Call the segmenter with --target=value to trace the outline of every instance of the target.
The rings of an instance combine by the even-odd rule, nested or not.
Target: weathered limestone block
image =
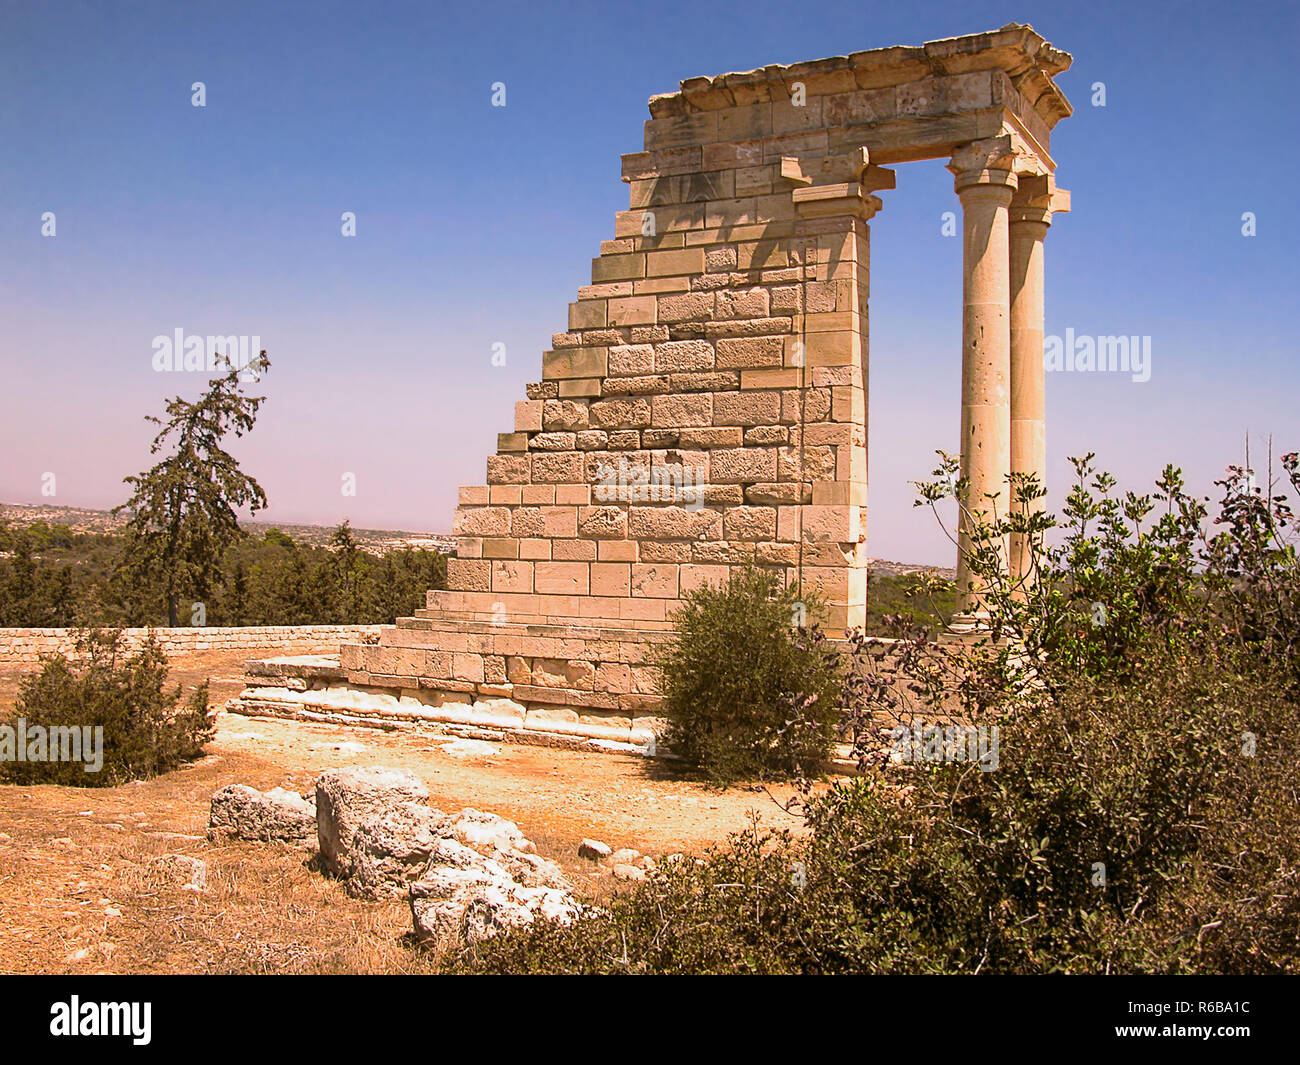
[[[529,456],[525,454],[500,454],[487,457],[487,480],[489,485],[500,484],[520,484],[529,482]]]
[[[774,424],[781,420],[781,398],[779,392],[746,392],[733,394],[721,393],[714,396],[714,426],[750,426]]]
[[[322,863],[326,870],[343,880],[347,891],[363,898],[393,897],[418,875],[425,863],[444,816],[428,806],[428,790],[416,777],[405,771],[379,767],[333,769],[324,773],[316,780],[316,825]]]
[[[509,509],[502,507],[462,507],[457,509],[452,533],[457,536],[497,536],[509,534],[510,529],[511,515]]]
[[[777,444],[783,444],[789,441],[791,436],[791,430],[788,426],[776,425],[767,426],[759,425],[743,430],[743,441],[745,445],[757,446]]]
[[[578,450],[587,451],[608,449],[609,445],[609,435],[606,431],[597,429],[580,431],[575,434],[574,447]]]
[[[654,362],[654,348],[646,343],[639,345],[622,345],[614,346],[609,349],[609,373],[614,376],[627,376],[651,374]]]
[[[733,540],[698,542],[691,545],[691,563],[738,565],[754,561],[756,557],[755,543],[740,540]]]
[[[531,455],[531,479],[538,483],[574,483],[583,481],[585,466],[582,453],[575,452],[537,453]]]
[[[739,375],[733,371],[717,371],[715,372],[680,372],[669,375],[671,391],[679,393],[696,392],[719,392],[734,391],[740,387]]]
[[[785,359],[785,340],[781,337],[766,337],[726,338],[716,341],[716,364],[719,369],[734,368],[782,367]]]
[[[570,894],[566,880],[554,864],[514,848],[494,851],[490,857],[453,840],[440,840],[420,877],[409,887],[409,898],[415,932],[421,941],[445,947],[477,943],[509,929],[525,926],[539,919],[568,923],[581,913],[581,906]]]
[[[630,574],[632,593],[639,598],[656,598],[673,599],[678,597],[678,567],[670,563],[642,563],[632,565]],[[677,547],[686,545],[671,545]]]
[[[747,503],[758,505],[800,504],[810,502],[811,498],[811,490],[800,484],[794,483],[754,483],[744,487],[744,498]]]
[[[632,506],[629,511],[629,532],[635,539],[654,540],[691,539],[721,539],[722,517],[720,512],[708,509],[694,511],[678,506],[654,507]]]
[[[563,540],[558,539],[550,541],[552,548],[550,561],[594,561],[597,556],[596,551],[597,545],[588,540],[567,539]]]
[[[776,510],[771,507],[742,506],[728,509],[724,514],[724,534],[729,540],[770,541],[776,537]]]
[[[532,435],[526,439],[526,447],[531,450],[552,451],[570,451],[576,448],[576,440],[574,432],[540,432]]]
[[[608,432],[608,445],[610,450],[637,450],[641,445],[640,434],[639,430],[620,430]]]
[[[360,822],[352,837],[344,886],[348,894],[358,898],[375,899],[401,897],[425,866],[444,819],[440,812],[419,803],[399,803]]]
[[[607,429],[637,429],[651,426],[651,411],[650,402],[643,398],[621,398],[599,401],[591,404],[590,414],[591,422],[596,427]]]
[[[644,447],[652,451],[678,447],[681,440],[681,431],[673,428],[653,428],[642,431],[642,442]],[[653,399],[652,401],[652,418],[653,416]]]
[[[484,591],[489,590],[491,585],[491,564],[488,560],[449,558],[447,563],[448,571],[448,582],[454,587],[465,590]]]
[[[446,834],[465,846],[485,855],[491,855],[495,852],[513,850],[523,853],[532,853],[535,849],[532,843],[526,839],[517,824],[499,816],[472,808],[465,808],[446,824]]]
[[[720,449],[710,452],[710,480],[715,483],[741,483],[774,481],[777,475],[777,451],[772,448],[740,448],[736,449]]]
[[[705,370],[712,370],[715,364],[715,353],[712,345],[704,340],[685,340],[662,343],[654,346],[653,368],[656,373]],[[712,296],[707,296],[708,301],[712,302]]]
[[[605,539],[624,540],[627,535],[627,512],[621,507],[612,505],[581,508],[578,514],[578,530],[583,537],[594,539]]]
[[[659,375],[645,375],[606,379],[601,393],[606,397],[645,395],[651,395],[673,391],[670,375],[661,374]]]
[[[541,594],[568,595],[590,595],[589,580],[589,568],[586,563],[574,562],[553,562],[535,562],[534,579],[534,590]]]
[[[705,450],[715,448],[731,448],[740,447],[743,442],[743,430],[738,427],[692,427],[683,430],[679,435],[678,443],[683,448],[695,450]]]
[[[605,376],[607,369],[607,347],[577,347],[543,353],[543,379],[599,378]]]
[[[560,431],[586,429],[589,424],[588,403],[571,400],[563,400],[553,399],[544,401],[542,417],[542,429]]]
[[[711,426],[713,417],[713,394],[705,392],[696,394],[678,395],[656,395],[651,401],[651,425],[657,427],[688,427]]]
[[[210,836],[229,836],[243,840],[284,843],[294,846],[312,846],[316,840],[316,810],[314,802],[285,789],[275,788],[265,793],[244,785],[236,784],[220,788],[211,799],[208,831]]]
[[[639,545],[638,553],[641,560],[646,563],[675,563],[690,562],[692,558],[692,544],[670,541],[656,541],[642,540]]]

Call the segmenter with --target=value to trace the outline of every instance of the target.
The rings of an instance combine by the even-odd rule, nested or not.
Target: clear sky
[[[448,531],[459,484],[477,484],[526,382],[539,379],[542,355],[627,200],[619,154],[641,150],[647,99],[684,79],[1029,23],[1075,60],[1058,81],[1076,108],[1053,137],[1059,184],[1073,192],[1073,213],[1058,217],[1047,241],[1047,332],[1151,337],[1151,380],[1118,374],[1048,375],[1049,474],[1055,503],[1066,486],[1067,456],[1093,450],[1125,487],[1143,488],[1172,459],[1200,491],[1242,452],[1244,434],[1299,450],[1297,51],[1297,4],[949,2],[564,4],[64,2],[0,4],[0,501],[110,507],[126,498],[122,478],[149,465],[147,413],[159,413],[166,396],[198,392],[203,375],[154,372],[152,339],[174,333],[260,336],[272,359],[262,418],[238,454],[272,499],[269,520]],[[941,235],[943,212],[959,210],[948,171],[937,161],[903,165],[872,226],[869,545],[872,556],[950,565],[953,549],[911,501],[937,447],[955,450],[959,427],[960,239]],[[506,83],[507,107],[489,106],[492,83]],[[356,212],[357,237],[340,235],[342,212]],[[193,82],[206,83],[206,107],[191,106]],[[42,237],[43,213],[55,213],[56,236]],[[493,344],[506,344],[506,366],[492,365]],[[45,473],[55,473],[56,497],[42,496]],[[1242,236],[1244,213],[1254,213],[1256,236]],[[341,493],[346,473],[355,474],[356,496]],[[1097,82],[1105,85],[1105,107],[1091,105]]]

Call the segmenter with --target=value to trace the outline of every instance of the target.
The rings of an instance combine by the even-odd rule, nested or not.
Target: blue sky
[[[1073,191],[1073,213],[1058,218],[1047,240],[1047,332],[1152,337],[1152,377],[1143,384],[1115,374],[1048,376],[1048,450],[1054,502],[1066,489],[1067,456],[1093,450],[1127,487],[1144,488],[1167,460],[1181,463],[1199,491],[1241,454],[1244,435],[1297,449],[1297,238],[1296,5],[968,3],[665,3],[648,8],[593,4],[0,3],[0,500],[109,507],[126,497],[120,479],[149,465],[147,413],[158,413],[166,396],[198,391],[202,377],[152,370],[152,338],[169,333],[259,335],[273,362],[262,419],[238,452],[272,499],[269,519],[447,531],[458,485],[482,483],[484,463],[556,332],[627,198],[618,156],[640,150],[647,99],[690,77],[970,33],[1024,20],[1076,60],[1058,82],[1077,109],[1053,137],[1059,184]],[[949,173],[939,161],[903,165],[872,226],[869,552],[894,560],[951,563],[952,548],[910,501],[935,448],[955,449],[959,419],[960,240],[941,235],[942,212],[958,209]],[[357,237],[340,236],[341,212],[357,212]],[[490,107],[490,86],[507,84],[507,108]],[[190,106],[193,82],[206,83],[206,108]],[[45,211],[56,213],[57,236],[40,235]],[[1258,235],[1242,236],[1242,213],[1254,212]],[[1105,83],[1106,107],[1091,106],[1093,83]],[[42,475],[53,472],[58,495],[42,497]],[[356,496],[341,494],[344,473],[356,475]],[[506,344],[506,366],[491,364],[496,342]]]

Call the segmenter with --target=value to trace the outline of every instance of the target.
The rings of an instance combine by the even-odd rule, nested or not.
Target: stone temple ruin
[[[682,596],[749,560],[782,570],[789,581],[816,587],[830,607],[827,629],[865,624],[866,616],[869,225],[902,162],[948,158],[964,219],[962,470],[974,499],[1006,490],[1010,471],[1044,474],[1043,339],[1043,241],[1054,212],[1068,210],[1068,194],[1055,187],[1050,131],[1072,108],[1053,80],[1071,61],[1027,26],[1011,24],[998,31],[681,82],[679,91],[651,98],[643,151],[622,156],[630,197],[551,349],[486,465],[486,484],[461,489],[447,591],[429,591],[426,609],[386,630],[377,644],[345,644],[339,659],[250,662],[250,687],[236,703],[247,712],[438,721],[451,728],[546,742],[652,747],[657,685],[648,658]],[[974,623],[979,597],[974,588],[956,625]],[[1019,544],[1006,544],[1008,566],[1019,566]]]

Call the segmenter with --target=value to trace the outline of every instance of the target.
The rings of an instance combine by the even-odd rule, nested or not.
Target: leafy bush
[[[199,756],[214,730],[208,711],[208,685],[203,683],[183,702],[180,686],[166,691],[167,661],[160,645],[151,635],[134,655],[124,653],[120,632],[93,629],[79,636],[77,649],[83,657],[74,663],[61,655],[46,658],[40,672],[21,681],[14,718],[24,720],[28,735],[34,727],[51,728],[102,729],[102,768],[97,772],[86,772],[82,761],[0,761],[0,779],[19,784],[53,783],[80,786],[105,786],[161,774]]]
[[[820,609],[820,602],[782,584],[773,573],[754,567],[734,568],[726,587],[704,587],[689,593],[673,616],[677,635],[660,656],[664,712],[669,722],[665,742],[689,764],[716,781],[814,773],[829,753],[840,718],[840,679],[835,655],[819,629],[806,621]]]

